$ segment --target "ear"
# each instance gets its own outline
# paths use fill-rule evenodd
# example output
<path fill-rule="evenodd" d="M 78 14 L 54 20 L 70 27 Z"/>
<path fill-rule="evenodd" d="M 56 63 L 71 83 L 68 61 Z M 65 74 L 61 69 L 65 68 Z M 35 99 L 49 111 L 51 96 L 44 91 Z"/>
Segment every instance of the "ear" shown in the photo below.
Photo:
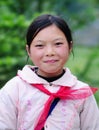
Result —
<path fill-rule="evenodd" d="M 70 48 L 69 49 L 70 54 L 71 53 L 73 49 L 73 42 L 71 40 Z"/>
<path fill-rule="evenodd" d="M 28 45 L 26 45 L 26 50 L 30 58 L 30 49 Z"/>

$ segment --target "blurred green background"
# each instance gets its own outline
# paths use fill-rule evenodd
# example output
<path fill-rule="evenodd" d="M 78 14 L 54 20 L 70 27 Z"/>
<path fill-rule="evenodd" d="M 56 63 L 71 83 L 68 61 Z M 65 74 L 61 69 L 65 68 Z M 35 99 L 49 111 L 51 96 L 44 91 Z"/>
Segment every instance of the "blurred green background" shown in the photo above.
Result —
<path fill-rule="evenodd" d="M 72 31 L 74 41 L 74 47 L 73 51 L 74 53 L 74 57 L 71 53 L 68 63 L 66 64 L 71 70 L 74 74 L 78 76 L 78 79 L 88 83 L 90 86 L 99 87 L 99 1 L 97 0 L 88 0 L 90 1 L 82 0 L 74 0 L 76 1 L 70 0 L 38 0 L 9 0 L 3 1 L 5 0 L 0 0 L 0 88 L 10 79 L 17 74 L 17 70 L 20 69 L 26 64 L 27 56 L 25 49 L 25 37 L 26 31 L 28 26 L 35 17 L 43 13 L 47 13 L 56 14 L 62 17 L 66 20 L 70 27 Z M 96 99 L 99 105 L 99 90 L 95 95 Z"/>

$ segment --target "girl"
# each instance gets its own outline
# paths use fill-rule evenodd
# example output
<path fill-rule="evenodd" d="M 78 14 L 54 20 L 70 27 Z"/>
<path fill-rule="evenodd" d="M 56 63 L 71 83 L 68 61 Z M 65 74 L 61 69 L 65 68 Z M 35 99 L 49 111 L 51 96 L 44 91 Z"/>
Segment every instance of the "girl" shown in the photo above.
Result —
<path fill-rule="evenodd" d="M 35 66 L 27 65 L 21 70 L 18 71 L 17 75 L 6 84 L 0 91 L 0 130 L 99 130 L 99 111 L 93 94 L 97 89 L 89 87 L 89 85 L 78 80 L 77 77 L 72 74 L 69 69 L 64 67 L 64 66 L 67 61 L 72 50 L 73 43 L 70 29 L 64 20 L 59 17 L 47 14 L 49 15 L 42 15 L 35 19 L 31 24 L 28 29 L 26 37 L 27 42 L 26 47 L 27 52 L 31 60 Z"/>

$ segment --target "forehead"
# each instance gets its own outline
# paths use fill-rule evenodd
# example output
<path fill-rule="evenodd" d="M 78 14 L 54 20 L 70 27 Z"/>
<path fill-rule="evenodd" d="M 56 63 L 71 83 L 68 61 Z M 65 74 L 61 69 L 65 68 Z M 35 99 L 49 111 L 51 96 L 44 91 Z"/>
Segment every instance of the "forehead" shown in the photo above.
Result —
<path fill-rule="evenodd" d="M 53 25 L 48 26 L 39 31 L 35 37 L 34 36 L 34 40 L 39 38 L 44 39 L 51 39 L 61 37 L 66 39 L 65 35 L 62 31 L 62 30 L 57 27 L 57 26 L 53 24 Z"/>

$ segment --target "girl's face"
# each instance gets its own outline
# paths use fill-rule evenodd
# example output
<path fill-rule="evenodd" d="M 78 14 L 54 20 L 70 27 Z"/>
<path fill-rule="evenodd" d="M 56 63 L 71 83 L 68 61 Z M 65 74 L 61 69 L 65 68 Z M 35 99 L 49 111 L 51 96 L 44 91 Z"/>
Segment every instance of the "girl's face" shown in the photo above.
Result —
<path fill-rule="evenodd" d="M 36 35 L 31 44 L 29 49 L 28 44 L 26 47 L 28 54 L 30 58 L 34 64 L 34 65 L 38 67 L 38 74 L 45 77 L 51 77 L 56 76 L 62 73 L 63 69 L 64 66 L 68 59 L 70 51 L 68 44 L 68 43 L 64 34 L 59 28 L 54 25 L 52 25 L 43 29 Z"/>

